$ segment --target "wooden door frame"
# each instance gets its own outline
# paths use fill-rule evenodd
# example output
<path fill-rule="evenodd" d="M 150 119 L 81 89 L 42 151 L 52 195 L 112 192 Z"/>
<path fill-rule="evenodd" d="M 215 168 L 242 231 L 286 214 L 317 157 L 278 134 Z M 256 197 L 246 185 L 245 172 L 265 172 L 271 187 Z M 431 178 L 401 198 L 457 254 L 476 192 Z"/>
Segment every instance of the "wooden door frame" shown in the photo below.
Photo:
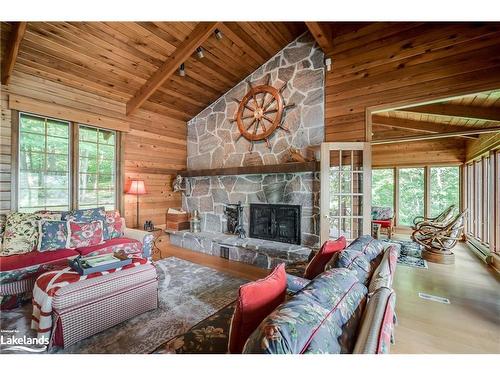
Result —
<path fill-rule="evenodd" d="M 321 144 L 320 185 L 320 191 L 323 192 L 320 196 L 320 242 L 323 243 L 329 238 L 329 226 L 325 221 L 329 216 L 329 201 L 330 195 L 324 193 L 329 191 L 329 178 L 330 156 L 330 151 L 335 150 L 350 150 L 359 150 L 363 152 L 363 216 L 363 225 L 362 234 L 371 234 L 371 165 L 372 154 L 370 142 L 324 142 Z"/>

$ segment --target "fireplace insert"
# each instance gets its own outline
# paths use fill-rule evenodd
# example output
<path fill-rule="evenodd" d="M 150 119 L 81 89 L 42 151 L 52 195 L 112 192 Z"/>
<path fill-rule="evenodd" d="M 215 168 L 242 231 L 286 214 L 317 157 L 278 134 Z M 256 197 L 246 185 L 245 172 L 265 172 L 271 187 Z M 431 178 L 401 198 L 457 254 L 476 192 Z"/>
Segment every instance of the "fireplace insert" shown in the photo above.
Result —
<path fill-rule="evenodd" d="M 263 239 L 294 244 L 301 244 L 301 230 L 300 226 L 301 220 L 301 205 L 271 204 L 250 204 L 250 221 L 249 236 L 255 238 Z"/>

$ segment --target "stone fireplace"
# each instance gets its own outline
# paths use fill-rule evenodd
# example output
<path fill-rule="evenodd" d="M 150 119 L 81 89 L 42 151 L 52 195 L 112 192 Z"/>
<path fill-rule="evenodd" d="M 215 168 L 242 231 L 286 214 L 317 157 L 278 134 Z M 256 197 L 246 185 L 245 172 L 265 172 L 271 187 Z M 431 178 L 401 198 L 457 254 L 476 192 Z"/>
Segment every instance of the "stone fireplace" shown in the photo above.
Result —
<path fill-rule="evenodd" d="M 306 151 L 320 145 L 324 138 L 324 55 L 308 32 L 296 39 L 214 103 L 188 122 L 187 170 L 216 170 L 222 168 L 280 165 L 288 161 L 291 147 L 306 156 Z M 227 230 L 227 222 L 224 212 L 224 205 L 243 202 L 243 225 L 248 235 L 255 227 L 250 226 L 252 205 L 284 205 L 301 207 L 299 215 L 292 216 L 298 232 L 281 237 L 275 235 L 286 228 L 281 224 L 271 223 L 272 241 L 259 233 L 259 238 L 240 246 L 267 249 L 274 243 L 279 255 L 275 252 L 261 262 L 262 252 L 255 256 L 249 254 L 238 257 L 253 257 L 250 263 L 261 263 L 270 266 L 284 260 L 307 258 L 310 248 L 319 247 L 319 173 L 312 171 L 292 173 L 267 173 L 189 177 L 191 189 L 183 195 L 182 204 L 184 210 L 191 212 L 195 209 L 200 211 L 202 232 L 217 239 L 217 250 L 213 246 L 206 252 L 217 253 L 222 240 L 222 236 Z M 270 136 L 268 143 L 261 141 L 255 143 L 250 152 L 248 140 L 240 136 L 237 125 L 233 121 L 238 105 L 234 99 L 241 99 L 250 87 L 266 83 L 268 79 L 271 86 L 278 88 L 287 84 L 282 94 L 287 104 L 295 104 L 285 112 L 283 125 L 290 131 L 278 129 Z M 183 234 L 183 238 L 177 242 L 184 244 L 187 235 Z"/>

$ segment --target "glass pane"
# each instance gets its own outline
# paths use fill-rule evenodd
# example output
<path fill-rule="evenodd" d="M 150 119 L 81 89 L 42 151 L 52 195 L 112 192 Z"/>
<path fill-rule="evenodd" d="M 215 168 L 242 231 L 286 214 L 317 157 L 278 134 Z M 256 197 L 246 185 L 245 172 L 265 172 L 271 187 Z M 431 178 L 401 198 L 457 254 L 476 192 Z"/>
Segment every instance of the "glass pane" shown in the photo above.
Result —
<path fill-rule="evenodd" d="M 50 153 L 64 154 L 67 155 L 69 150 L 69 144 L 68 139 L 61 138 L 55 137 L 47 137 L 47 152 Z"/>
<path fill-rule="evenodd" d="M 20 189 L 35 188 L 39 188 L 44 186 L 43 183 L 44 182 L 43 177 L 45 175 L 41 172 L 30 172 L 20 171 L 19 178 L 19 183 Z"/>
<path fill-rule="evenodd" d="M 50 136 L 54 136 L 58 137 L 69 138 L 69 126 L 67 122 L 58 121 L 56 120 L 48 119 L 47 122 L 47 134 Z"/>
<path fill-rule="evenodd" d="M 80 172 L 83 173 L 97 173 L 97 160 L 94 158 L 88 158 L 80 157 L 79 164 Z"/>
<path fill-rule="evenodd" d="M 99 163 L 99 173 L 108 174 L 114 174 L 115 172 L 114 170 L 115 164 L 114 160 L 106 159 L 104 160 L 100 160 Z"/>
<path fill-rule="evenodd" d="M 101 174 L 98 178 L 98 188 L 101 189 L 113 189 L 114 187 L 114 176 L 112 175 L 105 175 Z"/>
<path fill-rule="evenodd" d="M 19 166 L 21 171 L 23 170 L 36 171 L 40 171 L 44 170 L 45 166 L 45 154 L 41 153 L 38 153 L 21 151 L 19 157 Z"/>
<path fill-rule="evenodd" d="M 394 209 L 394 169 L 374 169 L 372 172 L 372 205 L 377 206 L 390 207 Z"/>
<path fill-rule="evenodd" d="M 79 192 L 79 208 L 81 203 L 81 205 L 93 205 L 93 207 L 97 207 L 97 190 L 86 190 L 80 189 Z"/>
<path fill-rule="evenodd" d="M 95 143 L 81 142 L 79 144 L 79 155 L 83 157 L 96 158 L 97 158 L 97 144 Z"/>
<path fill-rule="evenodd" d="M 114 146 L 110 145 L 101 145 L 100 143 L 98 152 L 99 154 L 99 158 L 100 160 L 105 159 L 114 159 Z"/>
<path fill-rule="evenodd" d="M 20 136 L 20 151 L 30 151 L 45 152 L 45 136 L 40 134 L 22 133 L 21 131 Z"/>
<path fill-rule="evenodd" d="M 25 114 L 21 114 L 20 119 L 20 132 L 30 132 L 34 133 L 45 134 L 45 118 L 38 117 Z"/>
<path fill-rule="evenodd" d="M 69 201 L 69 197 L 68 190 L 66 189 L 47 189 L 46 192 L 46 206 L 57 206 L 68 205 Z"/>
<path fill-rule="evenodd" d="M 399 172 L 399 207 L 398 224 L 405 226 L 411 226 L 415 217 L 424 215 L 424 168 L 402 168 Z"/>
<path fill-rule="evenodd" d="M 97 182 L 98 176 L 95 174 L 80 174 L 80 179 L 79 186 L 81 190 L 92 189 L 96 189 L 97 187 Z"/>
<path fill-rule="evenodd" d="M 46 187 L 49 188 L 68 188 L 69 186 L 69 178 L 68 173 L 57 173 L 48 172 L 44 173 L 44 182 Z"/>
<path fill-rule="evenodd" d="M 97 129 L 85 127 L 80 125 L 79 130 L 79 137 L 80 141 L 87 141 L 95 143 L 97 143 Z"/>
<path fill-rule="evenodd" d="M 45 205 L 45 199 L 46 193 L 45 189 L 35 188 L 37 189 L 26 189 L 22 188 L 24 189 L 20 189 L 19 204 L 20 208 L 29 207 L 37 207 L 37 209 L 43 208 Z"/>
<path fill-rule="evenodd" d="M 98 192 L 99 200 L 99 204 L 114 204 L 115 196 L 114 191 L 100 191 Z"/>
<path fill-rule="evenodd" d="M 115 132 L 111 131 L 101 130 L 99 130 L 99 143 L 102 144 L 114 145 L 115 143 Z"/>
<path fill-rule="evenodd" d="M 430 211 L 430 216 L 435 217 L 452 204 L 456 205 L 457 209 L 459 208 L 460 180 L 459 167 L 431 167 L 430 172 L 430 200 L 431 204 Z"/>
<path fill-rule="evenodd" d="M 47 171 L 56 172 L 66 172 L 69 170 L 68 167 L 68 156 L 66 155 L 52 154 L 47 154 Z"/>

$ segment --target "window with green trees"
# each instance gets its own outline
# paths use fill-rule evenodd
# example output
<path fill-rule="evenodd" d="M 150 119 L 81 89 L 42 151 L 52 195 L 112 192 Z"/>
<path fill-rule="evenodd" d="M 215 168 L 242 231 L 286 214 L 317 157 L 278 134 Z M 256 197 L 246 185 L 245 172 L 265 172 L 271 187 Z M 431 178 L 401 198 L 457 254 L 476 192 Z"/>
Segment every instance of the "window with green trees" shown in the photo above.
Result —
<path fill-rule="evenodd" d="M 430 216 L 434 217 L 440 214 L 446 208 L 453 204 L 458 208 L 459 207 L 460 191 L 460 174 L 458 166 L 452 166 L 448 167 L 430 167 Z"/>
<path fill-rule="evenodd" d="M 41 210 L 69 210 L 70 199 L 69 184 L 69 131 L 70 127 L 68 122 L 30 115 L 22 113 L 19 119 L 19 154 L 18 158 L 19 170 L 18 182 L 19 188 L 18 192 L 19 196 L 18 205 L 19 211 L 26 212 Z"/>
<path fill-rule="evenodd" d="M 18 194 L 18 211 L 31 212 L 39 210 L 51 210 L 58 211 L 73 208 L 87 208 L 103 206 L 107 209 L 114 209 L 116 205 L 116 159 L 117 151 L 116 132 L 49 118 L 23 113 L 19 113 Z M 73 161 L 73 155 L 78 159 Z M 73 154 L 72 150 L 79 150 Z"/>
<path fill-rule="evenodd" d="M 425 175 L 424 168 L 401 168 L 399 171 L 399 190 L 398 225 L 407 226 L 411 226 L 415 217 L 424 215 L 424 207 L 425 201 L 424 196 L 425 192 L 424 181 Z"/>
<path fill-rule="evenodd" d="M 394 209 L 394 169 L 374 169 L 372 172 L 372 205 L 377 206 L 390 207 Z"/>

